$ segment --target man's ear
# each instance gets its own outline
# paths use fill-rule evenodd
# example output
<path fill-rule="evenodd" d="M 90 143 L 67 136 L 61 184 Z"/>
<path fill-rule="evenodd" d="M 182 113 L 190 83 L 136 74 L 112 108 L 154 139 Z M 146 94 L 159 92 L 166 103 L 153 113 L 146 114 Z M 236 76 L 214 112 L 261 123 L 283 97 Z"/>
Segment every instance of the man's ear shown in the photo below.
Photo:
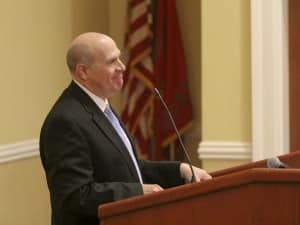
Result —
<path fill-rule="evenodd" d="M 85 81 L 88 79 L 87 68 L 88 67 L 84 64 L 80 63 L 76 65 L 76 69 L 75 69 L 77 76 L 80 80 Z"/>

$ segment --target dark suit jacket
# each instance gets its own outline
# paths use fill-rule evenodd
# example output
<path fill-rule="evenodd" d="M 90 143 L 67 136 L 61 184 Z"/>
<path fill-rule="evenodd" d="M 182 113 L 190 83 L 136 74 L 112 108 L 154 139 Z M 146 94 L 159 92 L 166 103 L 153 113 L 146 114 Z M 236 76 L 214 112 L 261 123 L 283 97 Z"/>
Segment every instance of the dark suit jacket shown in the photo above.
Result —
<path fill-rule="evenodd" d="M 143 194 L 134 165 L 125 146 L 120 138 L 103 113 L 86 93 L 73 82 L 72 82 L 59 98 L 49 113 L 42 127 L 40 139 L 40 154 L 43 166 L 45 170 L 50 193 L 52 212 L 52 225 L 95 225 L 100 223 L 97 217 L 97 208 L 101 204 Z M 138 161 L 143 178 L 144 183 L 157 183 L 166 188 L 184 183 L 179 174 L 179 162 L 160 162 Z"/>

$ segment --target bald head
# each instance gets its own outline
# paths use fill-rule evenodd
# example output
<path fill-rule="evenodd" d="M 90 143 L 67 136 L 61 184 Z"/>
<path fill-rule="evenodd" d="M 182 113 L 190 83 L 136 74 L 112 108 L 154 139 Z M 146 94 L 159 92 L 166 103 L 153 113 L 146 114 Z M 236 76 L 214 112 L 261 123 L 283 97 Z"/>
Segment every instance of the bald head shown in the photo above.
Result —
<path fill-rule="evenodd" d="M 104 99 L 108 98 L 117 92 L 120 91 L 123 85 L 123 73 L 126 68 L 120 59 L 120 55 L 121 53 L 114 40 L 112 40 L 109 36 L 99 33 L 93 33 L 91 32 L 82 34 L 76 38 L 71 44 L 66 57 L 68 66 L 72 75 L 72 79 L 79 83 L 94 94 Z"/>
<path fill-rule="evenodd" d="M 75 38 L 73 42 L 71 44 L 67 53 L 66 58 L 67 63 L 69 70 L 73 75 L 76 69 L 76 65 L 80 63 L 90 66 L 93 63 L 95 59 L 95 54 L 100 52 L 101 54 L 101 46 L 104 42 L 108 41 L 112 41 L 112 39 L 108 36 L 104 34 L 93 32 L 87 32 L 89 33 L 84 33 Z"/>

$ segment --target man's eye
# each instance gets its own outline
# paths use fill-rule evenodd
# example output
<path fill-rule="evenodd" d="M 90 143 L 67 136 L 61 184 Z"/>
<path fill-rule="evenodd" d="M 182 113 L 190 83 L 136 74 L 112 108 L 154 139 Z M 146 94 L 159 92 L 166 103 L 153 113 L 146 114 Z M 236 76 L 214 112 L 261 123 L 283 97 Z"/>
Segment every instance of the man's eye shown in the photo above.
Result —
<path fill-rule="evenodd" d="M 113 60 L 109 60 L 107 63 L 109 64 L 113 64 L 115 60 L 116 59 L 111 59 Z"/>

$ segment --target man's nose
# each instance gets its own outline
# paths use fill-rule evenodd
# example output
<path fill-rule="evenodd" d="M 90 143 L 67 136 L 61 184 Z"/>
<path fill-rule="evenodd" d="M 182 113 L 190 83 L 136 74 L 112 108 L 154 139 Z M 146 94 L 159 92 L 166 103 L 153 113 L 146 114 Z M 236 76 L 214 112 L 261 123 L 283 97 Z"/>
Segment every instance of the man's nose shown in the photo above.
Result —
<path fill-rule="evenodd" d="M 118 60 L 118 67 L 120 71 L 125 71 L 126 69 L 126 67 L 123 62 L 119 59 Z"/>

